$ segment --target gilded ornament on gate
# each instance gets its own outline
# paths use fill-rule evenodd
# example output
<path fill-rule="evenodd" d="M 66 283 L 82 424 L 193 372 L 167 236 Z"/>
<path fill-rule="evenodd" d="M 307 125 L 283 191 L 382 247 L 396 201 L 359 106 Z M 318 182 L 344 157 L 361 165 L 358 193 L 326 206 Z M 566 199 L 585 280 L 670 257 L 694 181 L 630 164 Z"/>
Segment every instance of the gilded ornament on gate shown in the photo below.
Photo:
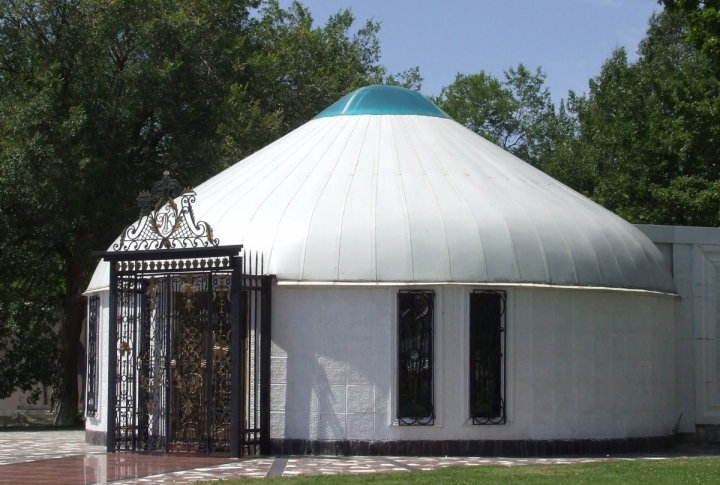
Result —
<path fill-rule="evenodd" d="M 193 275 L 184 275 L 185 283 L 181 285 L 181 291 L 187 298 L 192 296 L 197 292 L 197 288 L 193 281 Z"/>
<path fill-rule="evenodd" d="M 153 298 L 157 296 L 158 290 L 158 286 L 157 281 L 155 277 L 151 277 L 148 282 L 148 289 L 146 293 L 146 294 L 149 298 Z"/>
<path fill-rule="evenodd" d="M 151 392 L 156 390 L 161 384 L 164 372 L 161 368 L 158 372 L 156 376 L 152 378 L 148 378 L 144 375 L 141 375 L 141 381 L 140 385 L 144 388 Z"/>
<path fill-rule="evenodd" d="M 189 399 L 184 402 L 183 409 L 185 415 L 189 415 L 192 413 L 192 409 L 193 407 L 192 403 Z"/>
<path fill-rule="evenodd" d="M 194 393 L 201 387 L 202 383 L 202 379 L 199 375 L 195 374 L 196 375 L 192 375 L 188 382 L 188 390 L 190 393 Z"/>
<path fill-rule="evenodd" d="M 138 221 L 126 227 L 121 236 L 120 241 L 113 245 L 113 250 L 120 251 L 179 248 L 192 248 L 218 246 L 220 242 L 215 238 L 213 228 L 206 221 L 196 221 L 192 205 L 196 200 L 196 193 L 189 188 L 183 189 L 176 179 L 171 178 L 169 172 L 165 171 L 161 180 L 155 183 L 150 192 L 141 192 L 136 200 L 141 212 Z M 179 198 L 179 204 L 174 200 Z"/>
<path fill-rule="evenodd" d="M 126 352 L 129 353 L 131 352 L 131 348 L 130 344 L 126 341 L 121 341 L 119 346 L 120 356 L 123 357 Z"/>
<path fill-rule="evenodd" d="M 219 359 L 228 354 L 229 348 L 229 333 L 226 337 L 221 336 L 217 337 L 214 331 L 213 334 L 213 352 L 215 359 Z"/>
<path fill-rule="evenodd" d="M 186 312 L 190 313 L 194 310 L 193 297 L 197 291 L 197 287 L 194 283 L 193 279 L 193 275 L 186 275 L 184 278 L 186 282 L 181 285 L 180 289 L 185 299 L 183 307 Z"/>
<path fill-rule="evenodd" d="M 202 385 L 202 377 L 198 374 L 188 374 L 185 376 L 177 376 L 176 381 L 176 386 L 179 390 L 183 390 L 191 394 L 195 393 Z"/>
<path fill-rule="evenodd" d="M 213 302 L 215 302 L 219 299 L 221 302 L 230 301 L 230 295 L 229 276 L 223 276 L 217 275 L 217 284 L 213 293 Z M 222 306 L 218 314 L 224 315 L 224 310 Z"/>
<path fill-rule="evenodd" d="M 194 308 L 193 304 L 191 299 L 188 298 L 185 303 L 184 308 L 186 312 L 191 313 Z"/>

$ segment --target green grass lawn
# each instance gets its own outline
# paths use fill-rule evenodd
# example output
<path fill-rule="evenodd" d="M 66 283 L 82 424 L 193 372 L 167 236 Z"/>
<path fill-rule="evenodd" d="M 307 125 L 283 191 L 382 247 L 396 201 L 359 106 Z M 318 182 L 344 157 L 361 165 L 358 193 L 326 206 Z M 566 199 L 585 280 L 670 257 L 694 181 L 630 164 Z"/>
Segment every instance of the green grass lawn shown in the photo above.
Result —
<path fill-rule="evenodd" d="M 651 485 L 668 484 L 720 484 L 720 457 L 704 457 L 683 459 L 624 461 L 618 461 L 595 463 L 516 466 L 456 466 L 429 471 L 398 472 L 356 475 L 305 476 L 264 479 L 260 482 L 255 478 L 218 482 L 213 483 L 227 485 L 235 485 L 278 483 L 292 485 L 317 484 L 373 484 L 384 485 L 407 484 L 430 484 L 434 485 L 453 484 L 500 484 L 504 485 L 517 484 L 527 485 L 604 484 L 647 484 Z"/>

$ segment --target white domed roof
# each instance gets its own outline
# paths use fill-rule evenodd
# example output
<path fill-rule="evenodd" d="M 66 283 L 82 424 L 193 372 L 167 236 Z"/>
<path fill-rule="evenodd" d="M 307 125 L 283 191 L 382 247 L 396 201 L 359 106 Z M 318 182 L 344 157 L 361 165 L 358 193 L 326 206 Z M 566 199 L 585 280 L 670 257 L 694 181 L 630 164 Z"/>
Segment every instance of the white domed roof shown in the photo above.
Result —
<path fill-rule="evenodd" d="M 243 244 L 245 248 L 264 253 L 267 270 L 281 281 L 313 282 L 442 283 L 448 282 L 467 283 L 532 284 L 639 289 L 675 293 L 673 280 L 654 244 L 634 226 L 442 114 L 362 114 L 337 108 L 335 113 L 323 114 L 197 187 L 196 218 L 211 223 L 222 245 Z M 103 262 L 93 278 L 89 290 L 108 286 Z"/>

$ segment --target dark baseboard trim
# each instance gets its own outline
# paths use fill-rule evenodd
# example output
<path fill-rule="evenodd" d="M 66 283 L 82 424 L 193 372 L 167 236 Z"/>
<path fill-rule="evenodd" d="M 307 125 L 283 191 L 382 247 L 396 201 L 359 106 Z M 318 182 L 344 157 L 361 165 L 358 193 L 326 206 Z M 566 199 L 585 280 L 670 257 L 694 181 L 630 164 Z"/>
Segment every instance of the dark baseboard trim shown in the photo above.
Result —
<path fill-rule="evenodd" d="M 676 438 L 679 443 L 686 444 L 713 444 L 720 443 L 720 425 L 695 425 L 695 432 L 684 432 L 676 434 Z"/>
<path fill-rule="evenodd" d="M 696 441 L 702 443 L 720 443 L 720 425 L 696 425 Z"/>
<path fill-rule="evenodd" d="M 102 431 L 97 431 L 85 429 L 85 443 L 94 445 L 105 446 L 106 444 L 106 432 Z"/>
<path fill-rule="evenodd" d="M 585 456 L 600 456 L 655 452 L 668 449 L 672 442 L 667 436 L 653 437 L 616 439 L 540 440 L 403 440 L 381 441 L 353 440 L 311 440 L 271 438 L 271 455 L 324 455 L 347 456 L 443 456 L 522 457 Z"/>

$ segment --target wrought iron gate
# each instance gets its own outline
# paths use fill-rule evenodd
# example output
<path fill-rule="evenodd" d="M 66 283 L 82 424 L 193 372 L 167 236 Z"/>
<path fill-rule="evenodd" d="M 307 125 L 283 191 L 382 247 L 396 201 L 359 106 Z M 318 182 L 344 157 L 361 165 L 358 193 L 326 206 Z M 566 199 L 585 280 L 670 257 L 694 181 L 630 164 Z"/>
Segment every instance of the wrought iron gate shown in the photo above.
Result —
<path fill-rule="evenodd" d="M 136 224 L 127 228 L 114 251 L 96 253 L 110 263 L 110 289 L 108 422 L 107 451 L 141 451 L 227 453 L 236 457 L 269 452 L 270 295 L 272 276 L 262 275 L 262 259 L 241 256 L 242 246 L 219 246 L 208 224 L 195 222 L 189 202 L 194 202 L 194 192 L 183 191 L 180 209 L 174 202 L 179 185 L 166 174 L 150 194 L 141 194 L 137 201 L 145 210 Z M 157 201 L 149 211 L 151 194 Z"/>
<path fill-rule="evenodd" d="M 239 407 L 239 414 L 242 418 L 242 439 L 250 455 L 257 450 L 262 454 L 268 454 L 270 449 L 270 388 L 271 316 L 271 287 L 274 277 L 263 273 L 262 257 L 253 257 L 249 254 L 243 261 L 242 290 L 241 296 L 243 316 L 242 353 L 242 389 L 244 389 Z"/>

